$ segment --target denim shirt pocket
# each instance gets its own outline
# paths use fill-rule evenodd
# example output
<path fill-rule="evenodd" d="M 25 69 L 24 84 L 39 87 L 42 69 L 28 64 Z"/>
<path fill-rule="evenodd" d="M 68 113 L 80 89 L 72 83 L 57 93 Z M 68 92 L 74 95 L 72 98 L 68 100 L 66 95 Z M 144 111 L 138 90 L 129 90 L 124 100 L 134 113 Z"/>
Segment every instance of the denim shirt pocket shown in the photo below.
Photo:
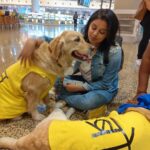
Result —
<path fill-rule="evenodd" d="M 105 66 L 103 62 L 103 56 L 101 55 L 102 56 L 98 55 L 96 57 L 95 55 L 94 61 L 93 61 L 91 66 L 92 72 L 92 80 L 95 81 L 100 80 L 101 77 L 102 79 L 105 70 Z"/>

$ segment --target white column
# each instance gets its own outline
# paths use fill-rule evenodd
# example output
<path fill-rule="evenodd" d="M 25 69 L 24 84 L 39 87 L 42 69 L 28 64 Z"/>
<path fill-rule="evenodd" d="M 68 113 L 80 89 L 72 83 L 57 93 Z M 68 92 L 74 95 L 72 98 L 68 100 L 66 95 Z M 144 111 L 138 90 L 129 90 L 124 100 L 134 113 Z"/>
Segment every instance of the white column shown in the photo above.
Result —
<path fill-rule="evenodd" d="M 31 0 L 32 6 L 32 12 L 34 12 L 38 13 L 40 8 L 40 4 L 39 6 L 40 2 L 39 0 Z"/>

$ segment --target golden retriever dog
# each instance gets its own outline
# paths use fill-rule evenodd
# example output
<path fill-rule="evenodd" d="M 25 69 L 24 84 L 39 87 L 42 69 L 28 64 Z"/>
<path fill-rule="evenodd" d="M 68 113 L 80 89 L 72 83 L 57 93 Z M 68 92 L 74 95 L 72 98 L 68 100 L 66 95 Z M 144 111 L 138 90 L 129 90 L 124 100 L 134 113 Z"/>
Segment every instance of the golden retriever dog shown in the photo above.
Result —
<path fill-rule="evenodd" d="M 45 118 L 45 116 L 37 111 L 37 106 L 48 94 L 48 92 L 53 85 L 57 75 L 63 76 L 69 67 L 71 67 L 73 60 L 77 59 L 81 61 L 84 61 L 88 59 L 88 53 L 91 47 L 92 46 L 83 40 L 82 34 L 74 31 L 65 31 L 59 36 L 55 38 L 49 43 L 43 42 L 39 48 L 34 51 L 31 65 L 27 64 L 26 66 L 21 64 L 21 62 L 19 61 L 7 68 L 5 72 L 0 76 L 0 120 L 15 118 L 20 117 L 23 113 L 27 112 L 31 115 L 34 120 L 41 120 Z"/>
<path fill-rule="evenodd" d="M 69 121 L 61 109 L 55 109 L 48 117 L 38 124 L 34 130 L 29 134 L 17 140 L 13 138 L 8 137 L 4 137 L 0 138 L 0 148 L 7 148 L 13 150 L 119 150 L 117 149 L 126 150 L 149 150 L 150 144 L 149 140 L 150 138 L 150 111 L 144 108 L 132 108 L 127 109 L 126 113 L 122 114 L 119 114 L 115 111 L 111 112 L 109 116 L 105 117 L 98 118 L 90 120 L 74 121 Z"/>

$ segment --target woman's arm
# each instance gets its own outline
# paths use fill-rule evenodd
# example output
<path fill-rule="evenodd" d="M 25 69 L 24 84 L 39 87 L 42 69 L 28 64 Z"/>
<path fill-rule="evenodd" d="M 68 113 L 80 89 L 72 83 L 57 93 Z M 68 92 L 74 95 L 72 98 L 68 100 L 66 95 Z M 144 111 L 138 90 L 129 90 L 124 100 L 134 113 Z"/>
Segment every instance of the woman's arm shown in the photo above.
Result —
<path fill-rule="evenodd" d="M 64 88 L 65 87 L 67 91 L 72 92 L 79 92 L 86 91 L 86 89 L 81 85 L 83 84 L 70 83 L 66 83 L 68 84 L 64 84 Z M 79 67 L 81 63 L 81 62 L 76 61 L 73 67 L 73 74 L 75 74 L 79 72 Z"/>
<path fill-rule="evenodd" d="M 106 66 L 104 74 L 102 78 L 103 79 L 99 79 L 101 80 L 95 82 L 87 83 L 84 84 L 84 88 L 89 91 L 92 90 L 109 90 L 111 87 L 114 81 L 114 78 L 115 80 L 118 76 L 118 73 L 120 69 L 121 61 L 122 57 L 121 59 L 122 56 L 121 51 L 122 51 L 120 47 L 116 47 L 115 52 L 111 52 L 109 56 L 109 64 Z"/>
<path fill-rule="evenodd" d="M 67 91 L 72 92 L 82 92 L 87 90 L 83 87 L 82 86 L 70 83 L 64 86 L 65 87 Z"/>
<path fill-rule="evenodd" d="M 149 10 L 150 12 L 150 0 L 144 0 L 146 5 L 147 10 Z"/>
<path fill-rule="evenodd" d="M 41 44 L 43 41 L 42 39 L 31 39 L 31 38 L 27 40 L 18 58 L 19 59 L 20 59 L 22 64 L 23 62 L 25 66 L 28 60 L 29 64 L 31 64 L 34 50 L 38 48 Z"/>
<path fill-rule="evenodd" d="M 24 63 L 25 66 L 28 61 L 30 65 L 31 64 L 34 50 L 38 48 L 44 41 L 49 42 L 54 38 L 51 38 L 46 36 L 42 36 L 42 37 L 35 39 L 31 38 L 27 40 L 18 58 L 21 60 L 21 63 Z"/>
<path fill-rule="evenodd" d="M 139 71 L 139 78 L 138 82 L 137 95 L 141 94 L 142 93 L 146 93 L 147 91 L 148 84 L 150 73 L 150 41 L 143 56 L 141 65 Z"/>
<path fill-rule="evenodd" d="M 141 0 L 141 1 L 135 14 L 135 19 L 140 20 L 140 22 L 143 18 L 147 10 L 145 0 Z"/>

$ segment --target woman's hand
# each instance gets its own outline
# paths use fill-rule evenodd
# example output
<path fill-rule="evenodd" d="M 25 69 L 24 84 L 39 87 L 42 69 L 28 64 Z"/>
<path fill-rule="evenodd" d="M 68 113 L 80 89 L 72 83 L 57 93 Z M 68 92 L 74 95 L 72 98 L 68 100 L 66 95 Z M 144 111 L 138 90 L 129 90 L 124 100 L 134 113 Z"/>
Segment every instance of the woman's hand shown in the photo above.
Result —
<path fill-rule="evenodd" d="M 137 98 L 141 95 L 146 94 L 146 92 L 137 92 L 137 93 L 133 98 L 133 100 L 137 100 Z"/>
<path fill-rule="evenodd" d="M 138 104 L 137 98 L 141 95 L 146 94 L 146 92 L 139 92 L 141 91 L 137 92 L 137 94 L 131 99 L 133 100 L 129 100 L 125 101 L 125 103 L 136 104 Z"/>
<path fill-rule="evenodd" d="M 128 100 L 124 101 L 125 105 L 126 103 L 133 104 L 138 104 L 138 101 L 133 99 L 134 100 Z"/>
<path fill-rule="evenodd" d="M 70 84 L 67 84 L 64 86 L 68 92 L 80 92 L 85 91 L 85 90 L 82 86 L 73 84 L 72 83 L 68 83 Z"/>
<path fill-rule="evenodd" d="M 22 62 L 26 67 L 26 64 L 28 61 L 30 65 L 32 62 L 32 61 L 34 50 L 38 48 L 43 41 L 44 40 L 38 39 L 34 40 L 36 39 L 28 39 L 25 44 L 18 58 L 19 59 L 21 60 L 21 64 Z"/>

